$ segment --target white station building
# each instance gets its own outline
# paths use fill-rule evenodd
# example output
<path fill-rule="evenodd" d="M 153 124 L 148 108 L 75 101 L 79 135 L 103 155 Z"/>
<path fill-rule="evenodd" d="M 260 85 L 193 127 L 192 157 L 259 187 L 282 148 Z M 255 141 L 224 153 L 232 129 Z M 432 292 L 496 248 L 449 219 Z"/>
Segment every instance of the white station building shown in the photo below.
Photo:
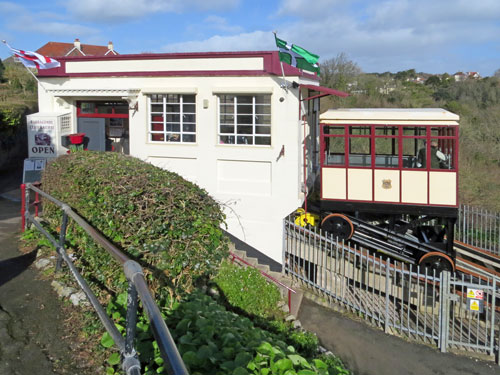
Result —
<path fill-rule="evenodd" d="M 347 94 L 318 86 L 318 77 L 279 62 L 278 52 L 228 52 L 219 53 L 112 55 L 101 57 L 60 57 L 61 67 L 39 72 L 39 113 L 28 116 L 30 158 L 52 158 L 66 153 L 69 147 L 67 135 L 85 132 L 85 147 L 90 150 L 122 152 L 175 172 L 205 189 L 225 208 L 229 233 L 282 264 L 283 219 L 304 202 L 304 172 L 309 186 L 319 174 L 319 97 L 326 95 L 348 96 Z"/>

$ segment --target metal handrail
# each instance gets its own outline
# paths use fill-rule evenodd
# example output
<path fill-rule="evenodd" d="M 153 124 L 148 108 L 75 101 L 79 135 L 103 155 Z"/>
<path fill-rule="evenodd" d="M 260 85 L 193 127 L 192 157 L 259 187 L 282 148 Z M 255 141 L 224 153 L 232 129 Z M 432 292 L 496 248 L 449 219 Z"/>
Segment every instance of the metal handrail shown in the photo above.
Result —
<path fill-rule="evenodd" d="M 145 311 L 150 321 L 154 337 L 157 342 L 166 369 L 169 374 L 180 375 L 188 374 L 187 369 L 179 353 L 175 343 L 148 288 L 141 266 L 135 261 L 130 259 L 80 216 L 73 211 L 70 206 L 58 200 L 30 183 L 21 185 L 22 195 L 22 222 L 24 231 L 27 221 L 32 222 L 39 231 L 45 235 L 56 249 L 58 256 L 56 270 L 59 270 L 63 259 L 64 260 L 95 310 L 105 328 L 119 348 L 122 355 L 122 367 L 127 375 L 133 375 L 140 374 L 140 363 L 133 345 L 135 334 L 138 301 L 137 296 L 141 299 Z M 108 316 L 87 283 L 78 272 L 71 259 L 67 254 L 64 246 L 68 221 L 68 217 L 72 218 L 76 223 L 111 255 L 121 265 L 129 283 L 128 287 L 126 337 L 122 336 L 112 321 Z M 29 212 L 29 204 L 30 190 L 34 191 L 38 196 L 39 194 L 62 209 L 63 215 L 59 241 L 54 239 Z"/>

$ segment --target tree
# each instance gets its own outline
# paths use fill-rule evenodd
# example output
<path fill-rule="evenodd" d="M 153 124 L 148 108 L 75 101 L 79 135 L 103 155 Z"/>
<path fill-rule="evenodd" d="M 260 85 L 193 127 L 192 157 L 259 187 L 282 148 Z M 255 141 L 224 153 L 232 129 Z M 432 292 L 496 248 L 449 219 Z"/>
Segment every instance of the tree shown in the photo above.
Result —
<path fill-rule="evenodd" d="M 321 84 L 325 86 L 341 90 L 347 90 L 348 84 L 353 82 L 357 76 L 361 74 L 362 72 L 361 68 L 354 62 L 348 58 L 347 54 L 341 52 L 335 57 L 327 60 L 320 65 L 321 73 Z"/>
<path fill-rule="evenodd" d="M 431 76 L 425 81 L 425 85 L 430 85 L 428 86 L 436 87 L 440 86 L 442 82 L 438 75 L 434 75 L 432 76 Z"/>
<path fill-rule="evenodd" d="M 495 77 L 500 77 L 500 69 L 497 69 L 494 74 Z"/>
<path fill-rule="evenodd" d="M 3 82 L 3 73 L 5 69 L 5 67 L 2 62 L 2 60 L 0 60 L 0 83 Z"/>

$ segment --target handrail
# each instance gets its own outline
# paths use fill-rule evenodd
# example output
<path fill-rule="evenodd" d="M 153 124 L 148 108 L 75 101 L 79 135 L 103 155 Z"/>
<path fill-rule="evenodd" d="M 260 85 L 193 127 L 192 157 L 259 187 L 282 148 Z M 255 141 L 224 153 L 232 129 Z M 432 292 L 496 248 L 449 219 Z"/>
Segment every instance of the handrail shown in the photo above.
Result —
<path fill-rule="evenodd" d="M 238 256 L 232 252 L 230 252 L 230 258 L 231 256 L 233 263 L 235 258 L 236 259 L 240 262 L 244 263 L 246 265 L 258 270 L 265 278 L 269 279 L 275 283 L 283 288 L 287 289 L 288 295 L 288 306 L 290 313 L 291 311 L 291 293 L 297 294 L 296 293 L 296 291 L 291 288 L 270 275 L 263 271 L 259 269 L 242 258 Z"/>
<path fill-rule="evenodd" d="M 23 231 L 27 221 L 32 222 L 39 231 L 45 235 L 56 249 L 58 256 L 56 270 L 60 268 L 61 261 L 64 260 L 95 310 L 104 326 L 122 353 L 122 367 L 127 375 L 140 374 L 140 365 L 133 344 L 135 336 L 135 329 L 137 314 L 137 296 L 141 299 L 143 306 L 150 321 L 154 337 L 157 343 L 168 374 L 180 375 L 188 374 L 187 369 L 179 353 L 175 343 L 161 314 L 148 288 L 141 266 L 129 258 L 66 204 L 58 200 L 30 183 L 21 185 L 22 195 Z M 104 310 L 84 279 L 78 272 L 71 259 L 67 254 L 64 246 L 67 226 L 67 218 L 70 217 L 78 224 L 119 263 L 121 264 L 129 284 L 129 295 L 127 307 L 127 314 L 126 337 L 122 336 Z M 30 190 L 42 196 L 61 208 L 63 215 L 59 243 L 54 239 L 29 212 L 29 202 Z"/>

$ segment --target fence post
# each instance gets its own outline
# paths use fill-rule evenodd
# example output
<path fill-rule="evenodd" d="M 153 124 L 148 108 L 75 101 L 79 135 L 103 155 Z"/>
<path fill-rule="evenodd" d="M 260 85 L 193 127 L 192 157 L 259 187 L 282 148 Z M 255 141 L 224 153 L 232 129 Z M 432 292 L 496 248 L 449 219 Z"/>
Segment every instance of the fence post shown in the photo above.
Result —
<path fill-rule="evenodd" d="M 26 186 L 25 184 L 21 184 L 20 189 L 21 187 L 21 224 L 22 228 L 21 229 L 23 233 L 25 231 L 26 221 L 25 213 L 26 207 Z"/>
<path fill-rule="evenodd" d="M 447 271 L 442 271 L 440 275 L 440 294 L 439 299 L 440 299 L 439 322 L 439 347 L 441 352 L 443 353 L 447 352 L 448 340 L 449 332 L 450 298 L 449 294 L 450 292 L 450 273 Z"/>
<path fill-rule="evenodd" d="M 386 262 L 385 283 L 385 310 L 384 325 L 384 329 L 385 333 L 389 333 L 389 313 L 390 293 L 389 289 L 390 285 L 390 258 L 388 258 Z"/>
<path fill-rule="evenodd" d="M 63 214 L 61 228 L 60 230 L 59 243 L 60 248 L 64 248 L 65 243 L 66 235 L 68 220 L 68 216 L 65 210 L 63 208 Z M 62 264 L 63 259 L 62 256 L 60 249 L 58 248 L 57 250 L 58 256 L 56 264 L 56 271 L 60 271 Z"/>

